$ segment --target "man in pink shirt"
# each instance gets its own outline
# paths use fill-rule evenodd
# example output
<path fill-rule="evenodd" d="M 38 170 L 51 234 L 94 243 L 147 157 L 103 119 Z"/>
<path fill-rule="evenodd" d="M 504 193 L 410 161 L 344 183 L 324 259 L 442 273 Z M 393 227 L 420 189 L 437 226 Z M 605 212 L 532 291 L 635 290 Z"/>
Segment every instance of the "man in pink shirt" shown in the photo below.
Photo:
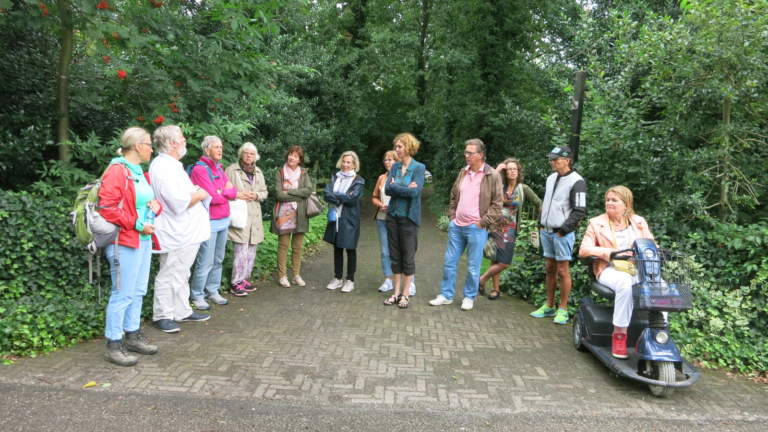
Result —
<path fill-rule="evenodd" d="M 483 249 L 488 236 L 488 229 L 492 229 L 501 213 L 502 201 L 502 181 L 498 172 L 485 163 L 485 144 L 479 139 L 467 140 L 464 154 L 467 166 L 461 169 L 452 189 L 448 215 L 451 220 L 449 228 L 449 237 L 444 262 L 443 276 L 441 284 L 441 294 L 428 303 L 434 306 L 451 304 L 455 291 L 458 262 L 462 254 L 467 250 L 468 269 L 464 289 L 464 297 L 461 310 L 472 310 L 473 300 L 478 291 Z"/>

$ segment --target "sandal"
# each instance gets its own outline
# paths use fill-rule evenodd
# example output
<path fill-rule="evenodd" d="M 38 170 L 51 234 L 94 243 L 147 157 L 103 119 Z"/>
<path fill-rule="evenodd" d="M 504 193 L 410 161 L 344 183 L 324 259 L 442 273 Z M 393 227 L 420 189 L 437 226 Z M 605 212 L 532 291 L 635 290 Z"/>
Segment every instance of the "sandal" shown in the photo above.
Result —
<path fill-rule="evenodd" d="M 485 296 L 485 292 L 484 285 L 480 285 L 479 283 L 478 292 L 481 296 Z"/>
<path fill-rule="evenodd" d="M 499 291 L 498 291 L 494 289 L 490 295 L 487 297 L 491 300 L 495 300 L 498 299 L 500 295 Z"/>
<path fill-rule="evenodd" d="M 384 305 L 392 305 L 398 302 L 398 297 L 394 295 L 393 295 L 384 301 Z"/>
<path fill-rule="evenodd" d="M 404 295 L 401 295 L 398 303 L 398 307 L 402 309 L 407 308 L 409 303 L 409 297 Z"/>

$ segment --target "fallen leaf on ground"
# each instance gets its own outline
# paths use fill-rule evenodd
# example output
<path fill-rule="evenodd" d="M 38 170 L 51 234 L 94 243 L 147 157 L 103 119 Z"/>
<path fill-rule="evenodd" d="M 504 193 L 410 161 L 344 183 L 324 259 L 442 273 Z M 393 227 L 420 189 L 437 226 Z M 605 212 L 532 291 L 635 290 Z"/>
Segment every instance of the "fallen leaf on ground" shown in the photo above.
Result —
<path fill-rule="evenodd" d="M 88 388 L 96 386 L 98 384 L 94 381 L 91 381 L 89 382 L 82 387 L 84 388 Z"/>

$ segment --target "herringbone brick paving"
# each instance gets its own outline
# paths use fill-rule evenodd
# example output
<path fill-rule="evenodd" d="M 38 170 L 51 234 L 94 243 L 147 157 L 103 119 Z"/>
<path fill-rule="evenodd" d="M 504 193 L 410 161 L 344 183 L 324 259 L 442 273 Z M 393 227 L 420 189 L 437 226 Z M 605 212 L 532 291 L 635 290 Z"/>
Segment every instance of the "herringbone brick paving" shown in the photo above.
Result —
<path fill-rule="evenodd" d="M 460 311 L 461 287 L 452 306 L 432 307 L 426 302 L 438 294 L 446 239 L 436 230 L 434 218 L 426 214 L 419 236 L 420 247 L 417 258 L 418 293 L 407 310 L 381 304 L 385 296 L 375 290 L 381 281 L 377 234 L 369 215 L 364 214 L 355 291 L 348 294 L 324 289 L 332 275 L 332 257 L 327 248 L 308 260 L 303 269 L 307 287 L 280 288 L 271 280 L 245 298 L 229 297 L 230 305 L 214 308 L 210 322 L 183 324 L 180 334 L 164 334 L 147 325 L 142 329 L 161 349 L 156 356 L 142 356 L 136 366 L 122 369 L 102 360 L 104 341 L 85 342 L 50 354 L 22 360 L 13 365 L 0 368 L 0 382 L 80 389 L 86 382 L 111 383 L 111 387 L 92 387 L 92 391 L 117 392 L 183 393 L 205 397 L 268 399 L 304 404 L 369 404 L 385 407 L 427 408 L 437 410 L 466 409 L 505 413 L 537 410 L 574 414 L 595 413 L 661 418 L 768 418 L 768 386 L 708 371 L 694 387 L 678 389 L 670 399 L 655 399 L 644 386 L 612 376 L 592 355 L 575 352 L 570 343 L 570 326 L 555 326 L 550 319 L 531 319 L 531 304 L 505 296 L 494 302 L 478 296 L 473 311 Z"/>

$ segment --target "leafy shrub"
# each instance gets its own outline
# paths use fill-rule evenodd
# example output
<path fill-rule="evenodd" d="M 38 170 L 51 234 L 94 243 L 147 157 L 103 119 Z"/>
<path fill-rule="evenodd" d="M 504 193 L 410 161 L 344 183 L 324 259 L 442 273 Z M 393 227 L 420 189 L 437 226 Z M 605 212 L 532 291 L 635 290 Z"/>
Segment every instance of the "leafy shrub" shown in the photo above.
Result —
<path fill-rule="evenodd" d="M 102 253 L 100 278 L 94 276 L 102 285 L 102 302 L 98 302 L 98 287 L 88 282 L 88 257 L 85 249 L 76 242 L 69 213 L 72 204 L 71 200 L 53 197 L 43 197 L 0 190 L 0 234 L 4 240 L 0 244 L 0 313 L 0 355 L 33 355 L 103 334 L 105 315 L 111 284 L 108 262 Z M 269 233 L 269 223 L 265 222 L 265 241 L 260 244 L 252 278 L 264 278 L 275 270 L 276 264 L 277 236 Z M 311 220 L 310 231 L 305 237 L 305 247 L 312 247 L 322 240 L 326 219 L 321 215 Z M 151 317 L 154 278 L 158 269 L 158 260 L 153 259 L 150 277 L 150 286 L 143 305 L 143 317 Z M 222 288 L 228 287 L 232 264 L 232 245 L 228 243 L 228 252 L 224 262 Z"/>

